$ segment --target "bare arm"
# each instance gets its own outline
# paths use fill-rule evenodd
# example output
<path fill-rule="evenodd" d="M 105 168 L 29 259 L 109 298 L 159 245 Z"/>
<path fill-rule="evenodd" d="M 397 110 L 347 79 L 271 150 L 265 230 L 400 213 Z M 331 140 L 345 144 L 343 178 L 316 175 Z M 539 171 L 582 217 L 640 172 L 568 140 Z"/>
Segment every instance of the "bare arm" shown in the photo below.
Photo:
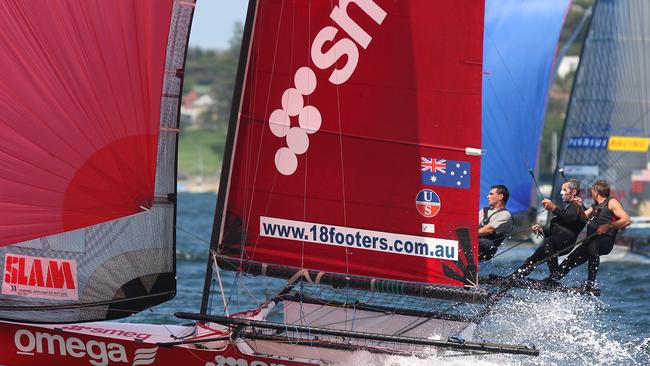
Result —
<path fill-rule="evenodd" d="M 621 204 L 618 200 L 610 200 L 608 204 L 609 209 L 613 212 L 616 217 L 618 217 L 618 220 L 612 223 L 611 226 L 612 229 L 621 229 L 626 227 L 630 225 L 631 221 L 629 215 L 626 213 Z"/>
<path fill-rule="evenodd" d="M 484 226 L 479 228 L 478 233 L 479 237 L 481 237 L 489 235 L 495 232 L 497 230 L 492 225 L 488 224 Z"/>
<path fill-rule="evenodd" d="M 630 225 L 631 221 L 628 214 L 624 210 L 622 206 L 618 200 L 609 200 L 608 207 L 618 219 L 610 224 L 603 224 L 598 227 L 596 231 L 598 235 L 603 235 L 611 229 L 621 229 L 626 227 Z"/>

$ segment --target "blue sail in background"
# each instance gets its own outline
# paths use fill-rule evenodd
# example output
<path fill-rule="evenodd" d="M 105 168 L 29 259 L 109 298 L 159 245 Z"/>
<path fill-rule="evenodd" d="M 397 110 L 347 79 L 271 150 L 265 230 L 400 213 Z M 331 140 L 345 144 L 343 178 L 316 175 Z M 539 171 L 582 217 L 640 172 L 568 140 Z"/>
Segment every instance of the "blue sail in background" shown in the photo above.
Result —
<path fill-rule="evenodd" d="M 529 210 L 533 183 L 529 170 L 534 168 L 540 143 L 550 78 L 560 31 L 571 0 L 487 0 L 485 11 L 484 54 L 483 68 L 486 73 L 483 79 L 482 148 L 487 151 L 481 162 L 481 205 L 487 205 L 486 195 L 493 184 L 504 184 L 510 189 L 510 198 L 506 206 L 512 212 L 520 212 Z"/>

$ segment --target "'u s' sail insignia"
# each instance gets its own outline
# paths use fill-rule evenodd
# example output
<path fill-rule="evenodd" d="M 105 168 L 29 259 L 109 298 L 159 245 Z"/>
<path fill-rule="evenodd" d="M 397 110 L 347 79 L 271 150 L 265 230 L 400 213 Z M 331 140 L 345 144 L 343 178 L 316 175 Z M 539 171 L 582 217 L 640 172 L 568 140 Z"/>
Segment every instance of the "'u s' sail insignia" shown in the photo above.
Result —
<path fill-rule="evenodd" d="M 424 189 L 419 191 L 416 198 L 416 207 L 419 213 L 423 216 L 429 218 L 433 217 L 437 215 L 441 208 L 441 201 L 439 196 L 432 190 L 428 189 Z"/>

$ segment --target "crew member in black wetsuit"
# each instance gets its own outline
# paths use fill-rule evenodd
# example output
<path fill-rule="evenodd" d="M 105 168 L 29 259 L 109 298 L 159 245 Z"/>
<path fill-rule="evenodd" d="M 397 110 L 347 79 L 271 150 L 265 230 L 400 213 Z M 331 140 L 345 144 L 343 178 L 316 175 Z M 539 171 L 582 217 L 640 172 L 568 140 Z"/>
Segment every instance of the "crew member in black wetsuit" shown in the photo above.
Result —
<path fill-rule="evenodd" d="M 546 260 L 551 276 L 558 270 L 558 254 L 564 254 L 568 253 L 568 248 L 575 243 L 578 235 L 582 230 L 586 224 L 586 218 L 584 216 L 585 207 L 577 203 L 573 200 L 578 196 L 580 189 L 580 184 L 577 179 L 571 178 L 564 182 L 561 189 L 561 197 L 566 206 L 561 209 L 550 200 L 545 198 L 542 202 L 543 207 L 554 214 L 548 229 L 544 229 L 538 224 L 532 225 L 532 230 L 537 234 L 545 237 L 542 245 L 536 250 L 534 254 L 527 258 L 520 268 L 511 275 L 513 278 L 522 278 L 528 276 L 534 269 L 538 265 L 542 263 Z"/>
<path fill-rule="evenodd" d="M 618 200 L 610 196 L 610 185 L 604 180 L 597 180 L 591 188 L 591 195 L 594 200 L 594 204 L 584 212 L 584 217 L 589 219 L 587 227 L 587 237 L 594 236 L 578 247 L 561 263 L 558 270 L 550 276 L 551 281 L 562 279 L 572 269 L 588 261 L 588 278 L 582 287 L 588 291 L 594 289 L 596 277 L 600 262 L 600 256 L 609 254 L 613 249 L 615 237 L 619 229 L 627 227 L 631 222 L 629 217 Z M 575 200 L 581 204 L 581 200 Z"/>
<path fill-rule="evenodd" d="M 503 241 L 513 229 L 514 226 L 512 216 L 505 206 L 509 197 L 509 192 L 506 186 L 502 185 L 493 185 L 490 190 L 487 197 L 489 206 L 485 207 L 479 211 L 479 228 L 478 232 L 479 240 L 479 261 L 486 261 L 494 257 L 499 247 Z"/>

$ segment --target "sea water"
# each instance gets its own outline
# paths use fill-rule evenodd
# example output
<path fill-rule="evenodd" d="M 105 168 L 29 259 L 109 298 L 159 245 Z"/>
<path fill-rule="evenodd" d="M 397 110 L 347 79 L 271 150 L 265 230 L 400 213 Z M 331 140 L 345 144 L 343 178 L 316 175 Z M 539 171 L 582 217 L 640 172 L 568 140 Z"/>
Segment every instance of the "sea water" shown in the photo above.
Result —
<path fill-rule="evenodd" d="M 366 352 L 358 352 L 354 363 L 358 365 L 442 365 L 499 365 L 650 365 L 650 265 L 646 260 L 621 262 L 606 262 L 602 264 L 598 276 L 603 296 L 596 297 L 524 290 L 513 290 L 478 327 L 474 340 L 534 345 L 541 350 L 539 357 L 511 355 L 488 355 L 468 356 L 440 359 L 434 356 L 427 359 L 404 357 L 378 358 Z M 172 315 L 175 311 L 197 312 L 200 306 L 216 197 L 212 193 L 198 194 L 181 193 L 179 197 L 177 231 L 177 258 L 178 292 L 175 299 L 129 318 L 125 321 L 164 324 L 175 324 L 187 322 Z M 229 300 L 238 307 L 253 307 L 284 282 L 279 280 L 258 278 L 254 281 L 247 281 L 247 288 L 236 293 L 232 292 L 233 272 L 221 271 L 223 286 Z M 519 265 L 531 251 L 517 248 L 481 268 L 481 274 L 508 272 Z M 576 286 L 587 276 L 584 266 L 575 270 L 563 282 Z M 223 309 L 221 296 L 213 296 L 210 305 L 214 312 Z M 547 268 L 539 268 L 531 277 L 541 278 L 547 274 Z"/>

